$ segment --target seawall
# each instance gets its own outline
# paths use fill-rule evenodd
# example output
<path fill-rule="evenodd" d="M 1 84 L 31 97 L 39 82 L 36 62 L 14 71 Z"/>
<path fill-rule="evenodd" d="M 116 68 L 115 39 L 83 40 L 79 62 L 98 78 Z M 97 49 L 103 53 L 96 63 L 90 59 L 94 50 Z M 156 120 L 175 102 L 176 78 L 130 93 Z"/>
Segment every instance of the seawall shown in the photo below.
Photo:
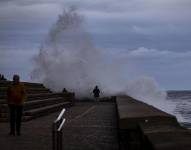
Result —
<path fill-rule="evenodd" d="M 175 116 L 171 115 L 160 110 L 152 106 L 139 101 L 131 97 L 127 96 L 116 96 L 116 102 L 118 118 L 118 125 L 120 142 L 120 146 L 122 150 L 179 150 L 191 150 L 191 133 L 188 129 L 181 127 L 177 120 Z"/>

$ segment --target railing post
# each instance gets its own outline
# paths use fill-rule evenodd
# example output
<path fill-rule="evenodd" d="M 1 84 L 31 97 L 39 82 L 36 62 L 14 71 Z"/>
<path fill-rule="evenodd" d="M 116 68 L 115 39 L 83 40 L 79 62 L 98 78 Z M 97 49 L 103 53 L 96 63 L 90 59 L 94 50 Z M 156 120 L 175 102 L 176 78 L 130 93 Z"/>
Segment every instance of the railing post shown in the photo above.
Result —
<path fill-rule="evenodd" d="M 62 144 L 63 146 L 62 141 L 63 143 L 62 138 L 62 129 L 60 132 L 60 142 L 61 140 L 60 146 L 60 150 L 62 150 Z"/>
<path fill-rule="evenodd" d="M 57 123 L 55 122 L 53 123 L 52 132 L 52 138 L 53 150 L 57 150 L 57 132 L 56 134 L 57 127 Z"/>
<path fill-rule="evenodd" d="M 59 142 L 60 144 L 59 137 L 59 131 L 56 131 L 56 136 L 57 134 L 56 141 L 57 141 L 56 144 L 57 150 L 61 150 L 59 148 Z"/>
<path fill-rule="evenodd" d="M 57 136 L 58 140 L 57 138 L 58 142 L 58 146 L 57 144 L 58 147 L 58 150 L 62 150 L 62 131 L 57 131 L 58 137 Z"/>
<path fill-rule="evenodd" d="M 54 126 L 55 126 L 53 122 L 52 127 L 52 149 L 55 150 L 55 133 Z"/>
<path fill-rule="evenodd" d="M 65 119 L 63 117 L 65 110 L 66 109 L 63 109 L 57 118 L 54 122 L 52 126 L 52 146 L 53 150 L 62 150 L 62 128 L 65 122 Z"/>

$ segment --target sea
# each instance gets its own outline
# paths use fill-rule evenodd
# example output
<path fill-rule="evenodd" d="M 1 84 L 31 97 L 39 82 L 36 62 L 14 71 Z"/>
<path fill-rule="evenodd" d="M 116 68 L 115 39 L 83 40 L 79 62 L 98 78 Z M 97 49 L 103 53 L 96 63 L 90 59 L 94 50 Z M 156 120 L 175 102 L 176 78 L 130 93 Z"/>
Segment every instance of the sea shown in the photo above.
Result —
<path fill-rule="evenodd" d="M 174 106 L 175 106 L 173 110 L 173 115 L 175 115 L 179 122 L 182 126 L 187 128 L 190 129 L 191 129 L 191 90 L 185 90 L 183 91 L 167 91 L 167 101 L 169 101 Z"/>

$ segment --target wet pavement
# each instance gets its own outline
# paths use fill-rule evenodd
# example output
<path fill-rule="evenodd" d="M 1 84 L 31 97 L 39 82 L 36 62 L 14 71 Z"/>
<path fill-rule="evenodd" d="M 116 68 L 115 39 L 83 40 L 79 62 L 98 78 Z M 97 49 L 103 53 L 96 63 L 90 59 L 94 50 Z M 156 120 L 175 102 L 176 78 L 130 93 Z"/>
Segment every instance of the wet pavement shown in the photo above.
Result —
<path fill-rule="evenodd" d="M 117 125 L 117 121 L 116 108 L 115 103 L 111 102 L 78 102 L 72 107 L 67 109 L 65 115 L 66 121 L 63 130 L 63 149 L 66 150 L 119 150 L 118 140 Z M 51 133 L 53 119 L 54 121 L 59 113 L 59 112 L 27 122 L 22 123 L 22 136 L 8 136 L 9 130 L 9 123 L 0 123 L 0 149 L 5 150 L 52 150 L 52 131 Z"/>

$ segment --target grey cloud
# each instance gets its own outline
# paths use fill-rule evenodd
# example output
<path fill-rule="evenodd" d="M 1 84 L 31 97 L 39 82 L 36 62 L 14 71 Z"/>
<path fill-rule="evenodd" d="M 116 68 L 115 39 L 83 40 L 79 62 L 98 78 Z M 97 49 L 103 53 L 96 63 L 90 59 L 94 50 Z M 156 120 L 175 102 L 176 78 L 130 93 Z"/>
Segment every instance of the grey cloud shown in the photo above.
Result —
<path fill-rule="evenodd" d="M 177 51 L 160 50 L 154 49 L 150 49 L 142 47 L 142 48 L 135 49 L 131 50 L 127 49 L 116 49 L 109 50 L 111 49 L 105 49 L 105 57 L 109 57 L 112 61 L 116 63 L 116 62 L 121 64 L 122 68 L 127 68 L 128 71 L 129 67 L 133 68 L 137 71 L 138 69 L 138 72 L 136 72 L 135 76 L 145 76 L 152 77 L 156 79 L 160 86 L 166 89 L 190 89 L 190 81 L 189 83 L 191 72 L 188 68 L 190 68 L 191 66 L 191 51 L 182 52 L 181 50 L 176 52 Z"/>
<path fill-rule="evenodd" d="M 44 5 L 34 5 L 22 6 L 11 4 L 13 5 L 8 5 L 4 6 L 0 5 L 0 40 L 1 50 L 10 48 L 15 47 L 15 49 L 19 48 L 24 48 L 28 49 L 30 47 L 35 48 L 33 47 L 38 48 L 42 40 L 44 35 L 47 34 L 52 25 L 55 21 L 57 19 L 58 15 L 62 9 L 60 6 L 56 5 L 52 5 L 48 4 Z"/>
<path fill-rule="evenodd" d="M 0 0 L 0 3 L 6 5 L 11 5 L 11 4 L 23 6 L 29 5 L 33 5 L 48 4 L 63 3 L 63 0 Z"/>
<path fill-rule="evenodd" d="M 0 50 L 0 72 L 4 74 L 8 79 L 12 79 L 12 75 L 16 73 L 20 74 L 21 78 L 21 80 L 30 81 L 30 76 L 29 74 L 33 68 L 33 57 L 38 53 L 37 49 L 31 49 L 27 51 L 25 50 L 27 49 L 19 49 L 15 50 L 15 49 L 10 50 L 11 49 L 3 51 Z"/>
<path fill-rule="evenodd" d="M 138 56 L 132 55 L 133 52 L 126 51 L 122 54 L 126 56 L 139 66 L 145 74 L 156 77 L 157 80 L 165 87 L 172 88 L 180 85 L 183 87 L 189 87 L 189 82 L 177 83 L 172 82 L 182 78 L 188 80 L 191 73 L 188 68 L 191 68 L 190 60 L 191 56 L 189 51 L 191 50 L 191 32 L 190 28 L 191 22 L 190 18 L 191 10 L 191 0 L 107 0 L 98 0 L 94 1 L 88 0 L 20 0 L 0 0 L 0 52 L 4 50 L 6 51 L 15 49 L 17 50 L 22 49 L 30 51 L 38 48 L 43 40 L 44 36 L 55 22 L 59 13 L 60 14 L 64 6 L 75 5 L 78 7 L 80 13 L 85 16 L 85 20 L 84 27 L 92 34 L 94 42 L 97 47 L 111 49 L 110 51 L 115 51 L 117 56 L 123 53 L 119 53 L 119 49 L 137 50 L 140 47 L 144 47 L 148 49 L 148 52 L 141 52 L 142 56 Z M 9 59 L 3 61 L 0 55 L 0 70 L 7 70 L 4 72 L 8 72 L 19 69 L 17 66 L 11 67 L 9 65 Z M 27 73 L 29 71 L 26 66 L 31 64 L 26 59 L 24 60 L 18 61 L 18 64 L 28 64 L 20 68 L 25 68 Z M 25 54 L 19 52 L 17 53 L 28 59 L 30 58 L 31 53 Z M 152 49 L 158 51 L 156 52 L 151 51 Z M 172 83 L 166 83 L 170 81 Z M 6 55 L 5 58 L 9 56 Z M 165 72 L 164 74 L 160 72 Z"/>

